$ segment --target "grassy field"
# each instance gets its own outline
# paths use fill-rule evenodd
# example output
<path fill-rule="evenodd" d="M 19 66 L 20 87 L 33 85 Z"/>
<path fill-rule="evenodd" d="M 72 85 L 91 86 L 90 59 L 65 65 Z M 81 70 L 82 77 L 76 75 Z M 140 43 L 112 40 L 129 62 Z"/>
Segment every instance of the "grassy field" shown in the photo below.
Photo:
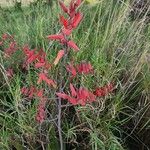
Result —
<path fill-rule="evenodd" d="M 130 15 L 131 10 L 131 6 L 128 1 L 122 2 L 118 2 L 114 0 L 102 0 L 96 5 L 92 7 L 84 3 L 80 8 L 84 15 L 83 20 L 80 25 L 73 33 L 72 37 L 81 49 L 75 57 L 75 61 L 86 60 L 91 61 L 95 71 L 93 76 L 87 76 L 85 82 L 84 78 L 79 78 L 75 81 L 77 85 L 86 85 L 90 90 L 94 86 L 103 86 L 108 83 L 114 82 L 115 88 L 113 92 L 105 97 L 98 98 L 95 103 L 89 104 L 85 106 L 72 106 L 62 110 L 62 132 L 64 149 L 69 150 L 77 149 L 86 150 L 150 150 L 150 126 L 149 122 L 150 114 L 150 53 L 150 26 L 146 21 L 149 8 L 142 17 L 133 19 Z M 23 149 L 55 150 L 60 149 L 59 144 L 58 132 L 56 126 L 56 122 L 51 119 L 56 117 L 55 102 L 50 100 L 55 96 L 47 86 L 45 86 L 46 92 L 51 94 L 49 96 L 50 101 L 46 107 L 48 117 L 42 124 L 38 124 L 35 120 L 36 109 L 37 105 L 37 99 L 31 102 L 26 100 L 21 94 L 20 89 L 24 86 L 35 84 L 35 77 L 37 73 L 32 67 L 27 73 L 19 68 L 23 61 L 23 57 L 19 52 L 12 57 L 7 59 L 4 56 L 4 47 L 0 46 L 0 137 L 0 149 L 4 150 L 7 149 L 25 150 Z M 45 37 L 50 34 L 54 34 L 60 31 L 60 27 L 58 20 L 60 9 L 54 1 L 52 7 L 44 4 L 31 5 L 27 7 L 23 7 L 22 10 L 15 8 L 8 8 L 0 9 L 0 35 L 6 33 L 13 35 L 20 48 L 27 43 L 32 49 L 37 48 L 43 48 L 47 55 L 49 61 L 53 60 L 59 45 L 53 41 L 49 43 Z M 14 77 L 10 80 L 7 76 L 6 71 L 10 66 L 14 71 Z M 51 71 L 52 77 L 57 78 L 57 68 Z"/>
<path fill-rule="evenodd" d="M 13 0 L 1 0 L 0 2 L 0 6 L 5 7 L 13 6 L 14 4 Z M 31 4 L 29 3 L 34 1 L 32 0 L 22 0 L 21 3 L 22 1 L 22 5 L 26 5 Z"/>

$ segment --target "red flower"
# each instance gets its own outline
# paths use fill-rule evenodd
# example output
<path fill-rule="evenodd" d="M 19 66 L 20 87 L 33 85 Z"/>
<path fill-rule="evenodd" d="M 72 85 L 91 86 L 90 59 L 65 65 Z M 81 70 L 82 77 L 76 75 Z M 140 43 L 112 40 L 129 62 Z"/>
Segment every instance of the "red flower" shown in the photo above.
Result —
<path fill-rule="evenodd" d="M 71 96 L 68 95 L 64 93 L 56 93 L 57 96 L 63 99 L 64 99 L 68 100 L 71 104 L 75 105 L 80 104 L 83 106 L 87 103 L 90 102 L 90 103 L 94 101 L 95 101 L 95 95 L 91 92 L 86 89 L 81 87 L 79 90 L 76 90 L 72 84 L 70 84 L 70 86 Z"/>
<path fill-rule="evenodd" d="M 87 63 L 84 62 L 76 66 L 78 72 L 81 73 L 87 74 L 92 73 L 93 73 L 93 68 L 91 64 L 89 63 L 91 62 Z"/>
<path fill-rule="evenodd" d="M 42 123 L 44 120 L 46 116 L 45 108 L 46 104 L 46 98 L 42 97 L 41 96 L 40 101 L 37 109 L 36 120 L 37 122 Z"/>
<path fill-rule="evenodd" d="M 83 16 L 81 13 L 77 12 L 73 19 L 72 23 L 71 24 L 73 28 L 76 28 L 80 22 L 82 20 Z"/>
<path fill-rule="evenodd" d="M 5 48 L 5 52 L 7 56 L 11 56 L 17 49 L 16 44 L 17 46 L 16 42 L 12 41 L 14 42 L 10 42 L 9 46 L 6 50 Z"/>
<path fill-rule="evenodd" d="M 56 59 L 55 57 L 54 65 L 57 65 L 59 61 L 64 55 L 65 54 L 64 50 L 60 50 L 58 53 Z"/>
<path fill-rule="evenodd" d="M 68 25 L 68 21 L 67 18 L 66 20 L 64 16 L 60 15 L 60 21 L 64 26 L 66 28 L 67 30 L 67 28 L 69 24 Z"/>
<path fill-rule="evenodd" d="M 71 73 L 73 78 L 74 77 L 78 74 L 77 73 L 75 67 L 71 64 L 70 64 L 66 66 L 67 71 Z"/>
<path fill-rule="evenodd" d="M 64 28 L 62 29 L 62 33 L 68 36 L 72 33 L 72 29 L 68 29 Z"/>
<path fill-rule="evenodd" d="M 40 98 L 44 97 L 43 96 L 43 91 L 45 90 L 41 89 L 39 90 L 37 90 L 36 95 Z"/>
<path fill-rule="evenodd" d="M 37 59 L 38 55 L 36 54 L 35 53 L 35 48 L 34 50 L 30 50 L 28 46 L 24 46 L 23 49 L 25 56 L 26 54 L 26 59 L 25 64 L 29 64 L 33 62 Z"/>
<path fill-rule="evenodd" d="M 70 88 L 71 94 L 73 97 L 77 96 L 77 93 L 73 85 L 70 83 Z"/>
<path fill-rule="evenodd" d="M 86 89 L 81 87 L 78 92 L 78 95 L 79 103 L 84 106 L 87 102 L 91 102 L 95 101 L 95 97 L 96 98 L 94 94 Z"/>
<path fill-rule="evenodd" d="M 78 46 L 73 42 L 75 41 L 71 41 L 71 40 L 67 42 L 68 46 L 72 48 L 76 51 L 80 51 L 79 50 Z"/>
<path fill-rule="evenodd" d="M 95 95 L 99 97 L 108 95 L 109 93 L 113 91 L 114 87 L 112 83 L 110 83 L 108 84 L 103 87 L 97 87 L 95 91 L 94 92 Z"/>
<path fill-rule="evenodd" d="M 51 35 L 47 36 L 48 39 L 53 40 L 64 40 L 64 36 L 61 34 L 56 35 L 55 33 L 55 35 Z"/>
<path fill-rule="evenodd" d="M 39 76 L 37 83 L 38 84 L 39 84 L 43 81 L 45 81 L 48 85 L 52 85 L 55 89 L 56 87 L 56 83 L 51 79 L 49 79 L 45 73 L 39 73 L 38 77 Z"/>
<path fill-rule="evenodd" d="M 62 93 L 57 92 L 56 95 L 61 98 L 64 99 L 68 99 L 70 97 L 67 95 L 68 94 Z"/>
<path fill-rule="evenodd" d="M 21 94 L 22 94 L 29 97 L 31 100 L 33 97 L 35 93 L 36 95 L 36 91 L 37 91 L 35 87 L 33 86 L 29 87 L 31 88 L 23 87 L 21 90 Z"/>
<path fill-rule="evenodd" d="M 76 7 L 77 5 L 77 7 L 81 4 L 81 0 L 77 0 L 75 4 Z"/>
<path fill-rule="evenodd" d="M 59 3 L 62 9 L 65 13 L 68 13 L 68 9 L 61 0 L 60 2 L 59 0 Z"/>
<path fill-rule="evenodd" d="M 29 88 L 23 87 L 21 89 L 21 94 L 26 95 L 27 95 L 29 90 L 27 89 Z"/>
<path fill-rule="evenodd" d="M 33 86 L 31 86 L 28 92 L 28 94 L 29 98 L 33 98 L 33 96 L 36 92 L 36 88 Z"/>
<path fill-rule="evenodd" d="M 46 54 L 43 50 L 42 48 L 38 53 L 37 56 L 37 60 L 36 58 L 37 61 L 34 66 L 36 67 L 34 68 L 41 68 L 42 67 L 47 70 L 50 68 L 51 68 L 51 64 L 46 60 Z"/>
<path fill-rule="evenodd" d="M 69 11 L 69 16 L 72 18 L 75 14 L 75 10 L 76 8 L 75 7 L 74 0 L 73 0 L 70 2 Z"/>
<path fill-rule="evenodd" d="M 10 36 L 6 33 L 5 32 L 2 36 L 2 39 L 5 40 Z"/>

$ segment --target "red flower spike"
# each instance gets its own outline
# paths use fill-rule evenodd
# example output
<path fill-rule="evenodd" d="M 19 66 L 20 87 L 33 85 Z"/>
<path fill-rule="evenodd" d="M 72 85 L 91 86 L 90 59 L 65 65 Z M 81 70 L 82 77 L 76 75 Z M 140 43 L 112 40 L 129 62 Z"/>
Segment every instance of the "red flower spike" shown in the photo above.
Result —
<path fill-rule="evenodd" d="M 29 88 L 23 87 L 21 89 L 21 94 L 26 95 L 27 95 L 29 90 L 27 89 Z"/>
<path fill-rule="evenodd" d="M 68 13 L 68 9 L 62 1 L 59 1 L 59 3 L 62 9 L 65 13 Z"/>
<path fill-rule="evenodd" d="M 72 23 L 71 24 L 73 28 L 76 28 L 79 24 L 83 17 L 83 15 L 82 14 L 78 12 L 74 17 Z"/>
<path fill-rule="evenodd" d="M 89 73 L 93 73 L 93 68 L 91 64 L 90 65 L 90 61 L 89 63 L 84 63 L 84 62 L 76 66 L 78 72 L 80 73 L 89 74 Z"/>
<path fill-rule="evenodd" d="M 10 42 L 9 46 L 6 50 L 5 48 L 5 52 L 7 56 L 11 56 L 17 49 L 16 46 L 16 42 L 12 41 L 14 42 Z"/>
<path fill-rule="evenodd" d="M 99 97 L 105 96 L 109 94 L 109 93 L 113 91 L 114 87 L 112 83 L 107 84 L 106 86 L 102 87 L 95 88 L 97 89 L 94 91 L 94 95 L 95 95 Z"/>
<path fill-rule="evenodd" d="M 45 73 L 40 73 L 39 76 L 37 83 L 38 84 L 39 84 L 43 81 L 45 81 L 48 85 L 52 85 L 55 89 L 56 88 L 56 84 L 53 80 L 49 79 L 48 78 Z"/>
<path fill-rule="evenodd" d="M 77 0 L 75 4 L 77 7 L 80 6 L 81 2 L 81 0 Z"/>
<path fill-rule="evenodd" d="M 29 98 L 33 98 L 33 96 L 36 92 L 36 90 L 34 86 L 31 86 L 29 92 L 28 91 L 29 97 Z"/>
<path fill-rule="evenodd" d="M 58 53 L 56 59 L 55 57 L 54 65 L 57 65 L 59 61 L 64 55 L 65 54 L 64 50 L 60 50 Z"/>
<path fill-rule="evenodd" d="M 68 26 L 68 21 L 64 16 L 60 15 L 60 21 L 64 26 L 66 29 Z"/>
<path fill-rule="evenodd" d="M 35 64 L 35 68 L 40 68 L 45 66 L 45 62 L 42 63 L 40 62 L 36 63 Z"/>
<path fill-rule="evenodd" d="M 37 109 L 38 109 L 37 112 L 36 117 L 36 121 L 40 123 L 42 123 L 44 120 L 46 116 L 45 107 L 46 103 L 46 99 L 45 98 L 41 98 Z"/>
<path fill-rule="evenodd" d="M 59 35 L 51 35 L 47 36 L 48 39 L 53 40 L 64 40 L 64 36 L 61 34 L 57 34 Z"/>
<path fill-rule="evenodd" d="M 69 96 L 68 99 L 69 102 L 74 105 L 77 105 L 77 99 L 75 98 L 73 98 Z"/>
<path fill-rule="evenodd" d="M 43 89 L 41 89 L 37 91 L 37 96 L 40 98 L 44 97 L 43 96 Z"/>
<path fill-rule="evenodd" d="M 78 74 L 77 73 L 75 67 L 71 64 L 70 64 L 66 66 L 67 71 L 71 73 L 73 78 L 74 77 Z"/>
<path fill-rule="evenodd" d="M 69 47 L 73 48 L 75 51 L 79 51 L 79 49 L 77 45 L 72 41 L 70 41 L 72 40 L 68 41 L 68 43 L 67 43 Z"/>
<path fill-rule="evenodd" d="M 72 18 L 75 14 L 75 7 L 74 0 L 73 0 L 70 2 L 69 11 L 69 16 Z"/>
<path fill-rule="evenodd" d="M 33 62 L 37 59 L 37 55 L 35 54 L 34 54 L 29 57 L 28 58 L 26 61 L 27 64 L 29 64 Z"/>
<path fill-rule="evenodd" d="M 10 36 L 6 33 L 5 32 L 2 36 L 2 39 L 5 40 Z"/>
<path fill-rule="evenodd" d="M 77 96 L 77 93 L 73 85 L 70 83 L 70 88 L 71 94 L 73 97 Z"/>
<path fill-rule="evenodd" d="M 62 33 L 68 36 L 72 33 L 72 29 L 68 29 L 64 28 L 62 29 Z"/>
<path fill-rule="evenodd" d="M 69 97 L 67 94 L 63 93 L 56 93 L 57 96 L 63 99 L 68 99 Z"/>

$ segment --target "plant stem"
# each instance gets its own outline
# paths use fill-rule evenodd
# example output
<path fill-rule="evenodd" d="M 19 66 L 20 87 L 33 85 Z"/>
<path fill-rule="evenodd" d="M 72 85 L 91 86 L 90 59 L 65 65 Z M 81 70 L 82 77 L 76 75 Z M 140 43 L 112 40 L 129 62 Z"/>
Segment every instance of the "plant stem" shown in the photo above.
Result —
<path fill-rule="evenodd" d="M 60 146 L 60 150 L 63 150 L 63 142 L 62 138 L 61 125 L 61 98 L 59 98 L 58 103 L 58 128 L 59 136 Z"/>

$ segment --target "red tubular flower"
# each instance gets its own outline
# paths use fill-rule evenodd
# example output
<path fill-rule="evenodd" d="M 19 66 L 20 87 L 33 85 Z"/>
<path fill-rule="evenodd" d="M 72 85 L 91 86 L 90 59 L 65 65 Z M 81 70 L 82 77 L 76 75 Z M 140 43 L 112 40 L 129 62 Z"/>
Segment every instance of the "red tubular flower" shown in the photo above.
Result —
<path fill-rule="evenodd" d="M 64 93 L 61 93 L 57 92 L 56 95 L 61 98 L 64 99 L 68 99 L 69 97 L 70 96 Z"/>
<path fill-rule="evenodd" d="M 96 100 L 94 99 L 96 98 L 94 94 L 86 89 L 81 87 L 80 86 L 79 90 L 75 90 L 74 86 L 71 84 L 70 85 L 71 96 L 68 95 L 64 93 L 56 93 L 57 96 L 63 99 L 64 99 L 68 100 L 71 104 L 75 105 L 80 104 L 83 106 L 87 103 L 90 102 L 90 103 Z"/>
<path fill-rule="evenodd" d="M 68 36 L 72 33 L 72 29 L 68 29 L 64 28 L 62 29 L 62 33 Z"/>
<path fill-rule="evenodd" d="M 68 25 L 68 21 L 64 16 L 60 15 L 60 21 L 64 26 L 67 30 L 69 23 Z"/>
<path fill-rule="evenodd" d="M 72 18 L 75 14 L 75 8 L 76 10 L 74 0 L 73 0 L 70 2 L 69 11 L 69 16 Z"/>
<path fill-rule="evenodd" d="M 80 104 L 83 106 L 88 102 L 92 102 L 95 101 L 95 97 L 96 98 L 94 94 L 86 89 L 81 87 L 78 92 L 78 96 L 77 96 Z"/>
<path fill-rule="evenodd" d="M 109 93 L 113 91 L 114 87 L 115 86 L 111 83 L 108 84 L 103 87 L 97 87 L 95 91 L 94 90 L 94 95 L 98 96 L 99 97 L 105 96 L 109 94 Z"/>
<path fill-rule="evenodd" d="M 68 46 L 72 48 L 76 51 L 80 51 L 79 50 L 78 46 L 73 42 L 75 41 L 71 41 L 71 40 L 67 42 Z"/>
<path fill-rule="evenodd" d="M 37 122 L 42 123 L 44 120 L 46 116 L 45 108 L 46 102 L 46 98 L 42 97 L 41 96 L 40 101 L 37 109 L 36 120 Z"/>
<path fill-rule="evenodd" d="M 70 64 L 66 66 L 67 71 L 71 73 L 73 78 L 74 77 L 78 74 L 77 73 L 75 67 L 71 64 Z"/>
<path fill-rule="evenodd" d="M 5 40 L 10 36 L 6 33 L 5 32 L 2 36 L 2 39 Z"/>
<path fill-rule="evenodd" d="M 77 99 L 69 96 L 70 95 L 68 95 L 64 93 L 56 93 L 57 96 L 63 99 L 68 100 L 71 104 L 76 105 L 77 103 Z"/>
<path fill-rule="evenodd" d="M 40 89 L 39 91 L 38 89 L 36 93 L 37 97 L 42 98 L 43 97 L 43 93 L 44 89 Z"/>
<path fill-rule="evenodd" d="M 87 74 L 92 73 L 93 73 L 93 68 L 91 64 L 89 63 L 91 62 L 85 63 L 84 62 L 76 66 L 78 72 L 81 73 Z"/>
<path fill-rule="evenodd" d="M 35 63 L 35 68 L 40 68 L 45 66 L 45 62 L 39 62 Z"/>
<path fill-rule="evenodd" d="M 51 35 L 47 36 L 48 39 L 53 40 L 64 40 L 64 36 L 61 34 L 56 35 L 55 33 L 55 35 Z"/>
<path fill-rule="evenodd" d="M 36 92 L 36 88 L 33 86 L 31 86 L 28 92 L 28 94 L 29 98 L 33 98 L 33 96 Z"/>
<path fill-rule="evenodd" d="M 70 83 L 70 88 L 71 94 L 73 97 L 77 96 L 77 93 L 73 85 Z"/>
<path fill-rule="evenodd" d="M 15 51 L 16 53 L 17 47 L 15 46 L 17 46 L 16 42 L 12 41 L 14 42 L 10 42 L 9 46 L 6 50 L 5 48 L 5 52 L 7 56 L 11 56 Z"/>
<path fill-rule="evenodd" d="M 37 83 L 38 84 L 39 84 L 43 81 L 45 81 L 48 85 L 52 85 L 55 89 L 56 87 L 56 83 L 51 79 L 49 79 L 45 73 L 39 73 L 38 77 L 39 76 Z"/>
<path fill-rule="evenodd" d="M 35 93 L 36 95 L 36 91 L 37 91 L 35 87 L 33 86 L 29 87 L 31 88 L 23 87 L 21 90 L 21 94 L 22 94 L 29 97 L 31 100 L 33 97 Z"/>
<path fill-rule="evenodd" d="M 73 19 L 72 23 L 71 24 L 73 28 L 76 28 L 79 24 L 83 17 L 83 15 L 81 13 L 77 12 Z"/>
<path fill-rule="evenodd" d="M 35 53 L 35 48 L 34 50 L 30 50 L 28 46 L 24 46 L 23 49 L 25 56 L 26 54 L 26 59 L 25 63 L 28 64 L 32 63 L 33 62 L 37 59 L 38 55 L 36 54 Z"/>
<path fill-rule="evenodd" d="M 29 88 L 23 87 L 21 89 L 21 94 L 26 95 L 27 95 L 29 90 L 27 89 Z"/>
<path fill-rule="evenodd" d="M 56 59 L 55 57 L 54 65 L 57 65 L 59 61 L 64 55 L 65 54 L 64 50 L 60 50 L 58 53 Z"/>
<path fill-rule="evenodd" d="M 62 1 L 59 1 L 59 3 L 62 9 L 65 13 L 68 13 L 68 9 Z"/>
<path fill-rule="evenodd" d="M 36 61 L 37 57 L 38 57 L 37 54 L 32 53 L 34 54 L 32 55 L 31 56 L 27 58 L 26 63 L 29 64 L 35 61 Z"/>
<path fill-rule="evenodd" d="M 77 0 L 75 4 L 77 8 L 81 3 L 81 0 Z"/>

